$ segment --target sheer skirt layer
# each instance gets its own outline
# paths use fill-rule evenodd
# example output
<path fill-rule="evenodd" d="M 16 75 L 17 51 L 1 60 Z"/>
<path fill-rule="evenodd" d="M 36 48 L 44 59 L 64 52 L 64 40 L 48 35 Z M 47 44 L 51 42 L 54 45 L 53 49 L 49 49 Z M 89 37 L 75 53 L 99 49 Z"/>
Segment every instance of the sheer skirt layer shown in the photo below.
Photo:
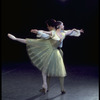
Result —
<path fill-rule="evenodd" d="M 66 76 L 66 72 L 62 56 L 63 56 L 63 52 L 62 51 L 57 49 L 57 47 L 59 44 L 60 43 L 56 41 L 51 39 L 45 40 L 47 39 L 26 39 L 26 47 L 29 57 L 30 58 L 32 63 L 41 71 L 45 73 L 46 73 L 47 76 L 53 76 L 62 77 Z"/>

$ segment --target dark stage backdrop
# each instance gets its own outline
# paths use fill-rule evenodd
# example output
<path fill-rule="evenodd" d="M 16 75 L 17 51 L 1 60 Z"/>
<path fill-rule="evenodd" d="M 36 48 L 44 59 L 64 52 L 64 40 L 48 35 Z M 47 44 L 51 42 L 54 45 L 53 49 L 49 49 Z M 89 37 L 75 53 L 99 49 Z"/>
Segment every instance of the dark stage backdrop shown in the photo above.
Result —
<path fill-rule="evenodd" d="M 98 65 L 98 51 L 99 53 L 98 46 L 99 46 L 98 41 L 98 37 L 99 31 L 98 33 L 98 28 L 99 14 L 98 16 L 99 11 L 98 4 L 98 0 L 2 0 L 1 3 L 1 30 L 1 41 L 2 51 L 1 49 L 2 57 L 2 63 L 17 62 L 28 62 L 30 61 L 27 54 L 25 45 L 11 40 L 7 37 L 7 33 L 9 32 L 17 37 L 24 38 L 36 38 L 34 34 L 30 33 L 30 29 L 34 28 L 47 30 L 46 26 L 44 22 L 48 19 L 52 18 L 63 21 L 65 26 L 65 29 L 70 29 L 75 28 L 84 30 L 84 34 L 83 34 L 79 37 L 67 37 L 64 41 L 63 51 L 64 53 L 64 60 L 66 64 L 72 64 L 91 65 Z"/>

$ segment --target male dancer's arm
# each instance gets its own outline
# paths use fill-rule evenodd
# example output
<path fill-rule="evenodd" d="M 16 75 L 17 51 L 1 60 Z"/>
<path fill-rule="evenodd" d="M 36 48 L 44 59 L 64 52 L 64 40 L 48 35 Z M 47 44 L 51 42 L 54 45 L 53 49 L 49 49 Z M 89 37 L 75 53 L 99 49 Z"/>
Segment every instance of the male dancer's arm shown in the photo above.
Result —
<path fill-rule="evenodd" d="M 71 29 L 73 30 L 64 30 L 64 34 L 65 32 L 66 36 L 69 35 L 70 36 L 74 36 L 78 37 L 82 34 L 80 33 L 84 33 L 83 29 L 80 30 L 76 29 Z"/>

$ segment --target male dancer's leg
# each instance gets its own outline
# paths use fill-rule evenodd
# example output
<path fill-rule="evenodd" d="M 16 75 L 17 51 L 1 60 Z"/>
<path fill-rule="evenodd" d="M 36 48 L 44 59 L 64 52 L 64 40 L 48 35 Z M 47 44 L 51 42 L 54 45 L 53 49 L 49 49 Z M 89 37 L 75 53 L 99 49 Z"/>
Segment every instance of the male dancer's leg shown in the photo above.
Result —
<path fill-rule="evenodd" d="M 65 93 L 64 88 L 64 77 L 59 77 L 61 89 L 61 93 L 64 94 Z"/>

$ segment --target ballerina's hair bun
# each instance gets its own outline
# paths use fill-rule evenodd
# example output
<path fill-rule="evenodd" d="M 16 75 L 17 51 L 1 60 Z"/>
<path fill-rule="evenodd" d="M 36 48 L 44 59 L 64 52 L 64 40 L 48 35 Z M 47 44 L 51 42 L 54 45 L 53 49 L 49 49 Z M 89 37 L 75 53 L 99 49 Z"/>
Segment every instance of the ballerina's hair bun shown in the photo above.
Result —
<path fill-rule="evenodd" d="M 50 26 L 54 27 L 56 22 L 58 22 L 54 19 L 50 19 L 44 22 Z"/>

